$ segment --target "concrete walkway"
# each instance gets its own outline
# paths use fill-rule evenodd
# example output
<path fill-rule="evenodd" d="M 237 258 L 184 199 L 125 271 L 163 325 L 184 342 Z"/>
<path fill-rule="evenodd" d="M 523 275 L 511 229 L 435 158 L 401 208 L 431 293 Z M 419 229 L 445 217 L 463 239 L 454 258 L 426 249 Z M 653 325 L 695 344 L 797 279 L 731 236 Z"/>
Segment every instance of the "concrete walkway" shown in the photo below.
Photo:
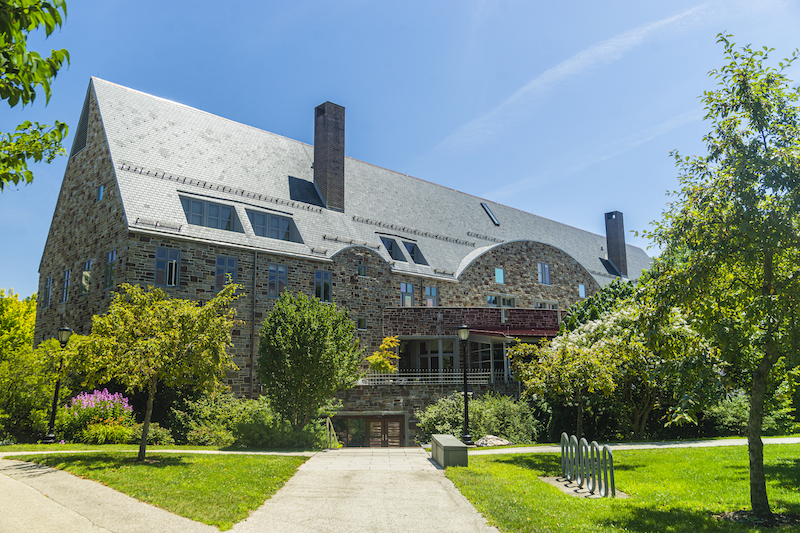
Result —
<path fill-rule="evenodd" d="M 232 533 L 293 532 L 404 532 L 409 531 L 464 532 L 496 532 L 459 492 L 422 448 L 347 448 L 300 455 L 312 456 L 283 487 L 248 518 L 232 527 Z M 217 528 L 198 523 L 137 500 L 98 483 L 47 467 L 11 460 L 0 460 L 0 533 L 101 533 L 188 533 L 217 532 Z M 616 450 L 747 445 L 745 439 L 609 445 Z M 487 450 L 471 449 L 469 455 L 521 453 L 560 453 L 558 445 Z M 765 444 L 798 444 L 800 438 L 763 438 Z M 0 457 L 31 452 L 0 453 Z M 67 453 L 61 450 L 50 453 Z"/>
<path fill-rule="evenodd" d="M 330 450 L 317 453 L 301 466 L 289 481 L 247 519 L 236 524 L 231 531 L 235 533 L 276 532 L 404 532 L 417 530 L 443 532 L 496 532 L 453 485 L 422 448 L 373 449 Z M 11 460 L 0 460 L 0 533 L 33 533 L 57 531 L 61 533 L 108 532 L 130 533 L 215 532 L 216 528 L 183 518 L 130 497 L 98 483 L 47 467 Z"/>

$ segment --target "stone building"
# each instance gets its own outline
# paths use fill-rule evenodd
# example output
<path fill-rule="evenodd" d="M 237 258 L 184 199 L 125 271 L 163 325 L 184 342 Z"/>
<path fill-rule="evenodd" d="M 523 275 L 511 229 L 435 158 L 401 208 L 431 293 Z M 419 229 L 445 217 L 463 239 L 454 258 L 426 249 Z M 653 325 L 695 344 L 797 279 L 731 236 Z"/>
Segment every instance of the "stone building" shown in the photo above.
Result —
<path fill-rule="evenodd" d="M 413 409 L 459 388 L 460 348 L 455 329 L 464 322 L 471 327 L 467 362 L 475 390 L 517 391 L 503 352 L 512 338 L 530 340 L 555 334 L 563 310 L 617 277 L 635 279 L 650 261 L 642 249 L 625 244 L 622 213 L 606 213 L 607 238 L 344 156 L 344 107 L 327 102 L 314 109 L 315 142 L 312 146 L 95 78 L 89 85 L 40 266 L 35 342 L 52 337 L 63 324 L 88 334 L 92 316 L 104 312 L 118 283 L 162 286 L 170 296 L 204 301 L 214 295 L 228 274 L 245 289 L 235 306 L 245 325 L 234 331 L 233 361 L 240 367 L 225 377 L 233 392 L 245 398 L 259 395 L 256 372 L 259 325 L 282 290 L 301 291 L 348 309 L 367 355 L 375 350 L 385 336 L 400 335 L 401 372 L 394 380 L 370 375 L 360 387 L 342 394 L 345 404 L 340 414 L 372 445 L 403 444 L 414 436 Z"/>

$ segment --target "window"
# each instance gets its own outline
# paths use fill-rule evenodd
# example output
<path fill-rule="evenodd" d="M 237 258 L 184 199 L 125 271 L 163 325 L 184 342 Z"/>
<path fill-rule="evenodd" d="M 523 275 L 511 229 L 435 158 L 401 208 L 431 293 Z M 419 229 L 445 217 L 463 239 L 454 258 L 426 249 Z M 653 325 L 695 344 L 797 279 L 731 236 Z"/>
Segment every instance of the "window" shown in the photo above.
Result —
<path fill-rule="evenodd" d="M 45 283 L 44 293 L 43 300 L 43 307 L 45 308 L 49 307 L 50 303 L 51 292 L 52 286 L 52 277 L 47 277 Z"/>
<path fill-rule="evenodd" d="M 556 302 L 534 301 L 533 307 L 536 309 L 541 309 L 558 310 L 558 303 Z"/>
<path fill-rule="evenodd" d="M 254 233 L 258 236 L 287 241 L 298 242 L 303 242 L 295 225 L 293 219 L 275 214 L 246 210 L 247 214 L 252 226 Z"/>
<path fill-rule="evenodd" d="M 104 285 L 104 289 L 110 289 L 114 287 L 115 268 L 116 256 L 116 251 L 114 250 L 107 253 L 105 270 Z"/>
<path fill-rule="evenodd" d="M 425 297 L 425 303 L 426 307 L 438 307 L 438 292 L 437 287 L 424 287 Z"/>
<path fill-rule="evenodd" d="M 83 269 L 81 273 L 80 286 L 80 294 L 83 295 L 88 294 L 90 289 L 91 273 L 92 264 L 92 260 L 89 260 L 84 263 Z"/>
<path fill-rule="evenodd" d="M 495 282 L 498 284 L 505 284 L 504 277 L 504 269 L 500 268 L 495 268 Z"/>
<path fill-rule="evenodd" d="M 421 252 L 417 244 L 409 242 L 403 242 L 403 243 L 412 259 L 414 263 L 425 265 L 428 264 Z"/>
<path fill-rule="evenodd" d="M 61 299 L 61 303 L 64 303 L 68 301 L 70 280 L 71 274 L 71 269 L 66 269 L 64 273 Z"/>
<path fill-rule="evenodd" d="M 367 266 L 365 265 L 358 265 L 357 268 L 357 275 L 361 277 L 366 277 L 367 275 Z"/>
<path fill-rule="evenodd" d="M 357 320 L 357 329 L 360 330 L 366 330 L 367 328 L 366 324 L 367 322 L 366 318 L 360 316 Z"/>
<path fill-rule="evenodd" d="M 269 263 L 268 268 L 268 288 L 267 295 L 271 298 L 278 298 L 282 292 L 286 289 L 288 274 L 287 275 L 288 270 L 286 265 L 276 264 Z"/>
<path fill-rule="evenodd" d="M 510 308 L 515 307 L 515 297 L 496 294 L 487 294 L 487 307 L 501 307 Z"/>
<path fill-rule="evenodd" d="M 315 273 L 315 295 L 320 301 L 329 303 L 332 302 L 332 277 L 331 272 L 316 270 Z"/>
<path fill-rule="evenodd" d="M 104 187 L 103 185 L 99 185 L 97 189 L 96 202 L 98 202 L 102 200 L 103 199 Z"/>
<path fill-rule="evenodd" d="M 492 221 L 495 226 L 499 226 L 500 224 L 498 220 L 492 212 L 488 205 L 485 203 L 481 203 L 481 205 L 485 211 Z"/>
<path fill-rule="evenodd" d="M 156 248 L 154 281 L 156 286 L 174 287 L 179 285 L 180 259 L 180 249 L 162 248 Z"/>
<path fill-rule="evenodd" d="M 586 289 L 584 284 L 579 284 L 578 287 L 579 294 L 579 298 L 586 298 Z"/>
<path fill-rule="evenodd" d="M 401 307 L 413 307 L 414 303 L 414 285 L 409 283 L 400 283 L 401 299 Z"/>
<path fill-rule="evenodd" d="M 181 197 L 181 203 L 185 212 L 186 217 L 189 224 L 203 226 L 218 229 L 243 233 L 243 229 L 237 216 L 235 207 L 202 200 L 199 200 L 191 198 Z"/>
<path fill-rule="evenodd" d="M 238 259 L 234 257 L 224 256 L 217 256 L 215 266 L 215 290 L 220 291 L 229 281 L 232 283 L 236 282 L 237 278 Z"/>
<path fill-rule="evenodd" d="M 551 285 L 550 276 L 550 265 L 547 263 L 538 262 L 538 281 L 540 284 Z"/>
<path fill-rule="evenodd" d="M 401 250 L 394 239 L 386 237 L 381 237 L 381 241 L 386 248 L 388 253 L 394 260 L 401 261 L 405 262 L 406 260 Z"/>

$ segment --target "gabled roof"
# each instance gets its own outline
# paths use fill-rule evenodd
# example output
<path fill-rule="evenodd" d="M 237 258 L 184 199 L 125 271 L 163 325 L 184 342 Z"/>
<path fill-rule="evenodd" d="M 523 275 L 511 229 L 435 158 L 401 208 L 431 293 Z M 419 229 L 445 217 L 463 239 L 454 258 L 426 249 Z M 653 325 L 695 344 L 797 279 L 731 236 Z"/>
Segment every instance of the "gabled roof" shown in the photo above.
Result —
<path fill-rule="evenodd" d="M 580 262 L 602 286 L 615 277 L 607 266 L 605 237 L 351 158 L 345 158 L 345 213 L 323 209 L 313 187 L 313 146 L 235 122 L 193 108 L 94 78 L 89 88 L 94 90 L 115 171 L 128 226 L 130 230 L 162 233 L 266 251 L 325 260 L 352 245 L 364 245 L 378 252 L 395 270 L 451 280 L 477 256 L 500 243 L 518 240 L 534 240 L 559 248 Z M 179 196 L 209 199 L 235 206 L 244 230 L 243 234 L 187 224 Z M 302 237 L 303 243 L 283 241 L 254 235 L 245 210 L 252 209 L 291 216 Z M 651 263 L 643 249 L 627 245 L 628 273 L 634 279 Z M 379 236 L 394 236 L 407 261 L 392 260 Z M 429 265 L 414 264 L 402 242 L 416 242 Z M 500 223 L 497 227 L 480 204 L 486 203 Z"/>

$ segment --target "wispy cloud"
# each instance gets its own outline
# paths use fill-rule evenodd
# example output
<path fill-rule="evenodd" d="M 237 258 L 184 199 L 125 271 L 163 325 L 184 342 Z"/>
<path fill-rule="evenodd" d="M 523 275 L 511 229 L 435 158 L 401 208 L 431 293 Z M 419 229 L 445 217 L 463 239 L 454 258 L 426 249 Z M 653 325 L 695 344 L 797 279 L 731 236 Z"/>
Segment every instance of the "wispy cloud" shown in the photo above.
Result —
<path fill-rule="evenodd" d="M 534 179 L 523 179 L 480 194 L 480 196 L 496 201 L 501 202 L 518 194 L 522 191 L 534 189 L 544 183 L 551 183 L 554 176 L 562 179 L 594 165 L 623 154 L 685 124 L 701 120 L 703 116 L 703 111 L 696 109 L 671 118 L 651 127 L 636 132 L 598 147 L 590 154 L 575 159 L 567 158 L 574 163 L 566 167 L 560 164 L 550 172 L 543 172 Z"/>
<path fill-rule="evenodd" d="M 649 37 L 666 30 L 681 26 L 706 17 L 710 9 L 707 3 L 687 10 L 677 15 L 641 26 L 591 46 L 539 75 L 526 84 L 489 112 L 465 124 L 438 144 L 435 149 L 453 149 L 468 148 L 488 140 L 498 132 L 506 129 L 511 121 L 517 120 L 520 112 L 544 92 L 556 85 L 569 79 L 577 77 L 592 69 L 617 61 L 627 52 L 643 42 Z"/>

